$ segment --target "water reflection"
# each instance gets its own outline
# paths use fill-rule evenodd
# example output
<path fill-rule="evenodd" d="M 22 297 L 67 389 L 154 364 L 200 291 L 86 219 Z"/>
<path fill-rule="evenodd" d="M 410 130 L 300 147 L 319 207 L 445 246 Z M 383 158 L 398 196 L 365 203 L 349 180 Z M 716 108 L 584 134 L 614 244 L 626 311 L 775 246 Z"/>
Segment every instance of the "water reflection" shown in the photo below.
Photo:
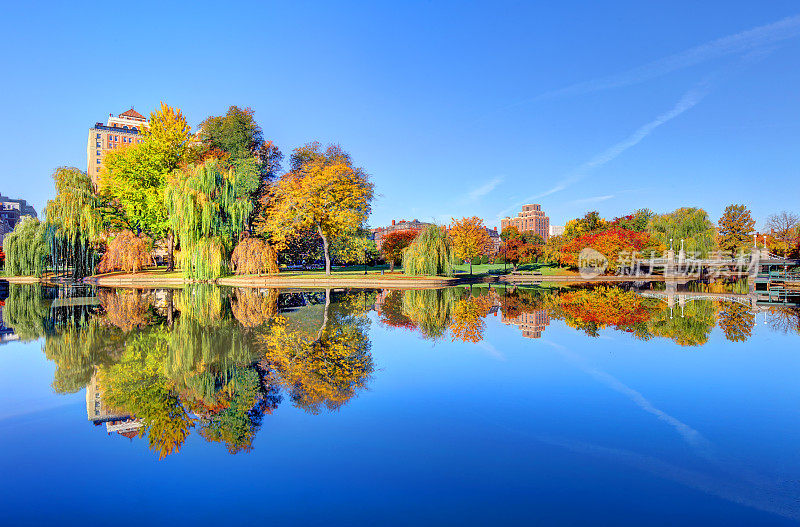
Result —
<path fill-rule="evenodd" d="M 131 438 L 142 437 L 161 458 L 179 451 L 191 433 L 221 444 L 232 454 L 249 451 L 265 418 L 283 404 L 290 404 L 311 414 L 338 411 L 367 387 L 375 371 L 369 335 L 372 315 L 384 326 L 414 333 L 425 339 L 477 343 L 483 341 L 488 317 L 500 315 L 501 323 L 518 327 L 523 338 L 539 339 L 556 321 L 594 338 L 604 331 L 624 332 L 639 340 L 668 339 L 682 346 L 701 346 L 710 340 L 714 327 L 730 342 L 744 342 L 752 336 L 759 312 L 773 331 L 800 332 L 800 314 L 792 307 L 755 305 L 740 284 L 685 284 L 681 286 L 632 284 L 540 287 L 461 287 L 436 290 L 280 292 L 274 289 L 224 289 L 209 285 L 194 285 L 181 290 L 121 290 L 10 285 L 2 304 L 3 339 L 42 340 L 44 355 L 57 366 L 51 386 L 57 393 L 73 393 L 86 388 L 87 419 L 110 432 Z"/>

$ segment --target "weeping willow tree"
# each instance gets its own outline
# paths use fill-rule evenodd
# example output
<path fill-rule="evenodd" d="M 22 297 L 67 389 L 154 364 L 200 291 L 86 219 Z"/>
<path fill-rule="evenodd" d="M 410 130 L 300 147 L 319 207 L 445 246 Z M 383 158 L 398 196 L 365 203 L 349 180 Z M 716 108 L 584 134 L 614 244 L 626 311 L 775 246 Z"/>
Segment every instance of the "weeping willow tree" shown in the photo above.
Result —
<path fill-rule="evenodd" d="M 198 165 L 193 165 L 175 172 L 170 176 L 165 194 L 165 204 L 169 214 L 169 220 L 181 246 L 181 256 L 184 275 L 188 278 L 208 280 L 218 278 L 229 271 L 229 256 L 235 240 L 246 227 L 254 207 L 254 195 L 258 188 L 258 168 L 254 160 L 246 160 L 231 166 L 223 161 L 213 158 Z"/>
<path fill-rule="evenodd" d="M 453 272 L 452 259 L 453 255 L 451 245 L 446 233 L 442 227 L 433 225 L 425 228 L 403 252 L 403 265 L 404 273 L 411 276 L 428 275 L 437 275 L 452 276 Z"/>
<path fill-rule="evenodd" d="M 452 321 L 453 308 L 461 292 L 452 288 L 436 290 L 409 290 L 403 292 L 402 305 L 402 314 L 409 318 L 416 326 L 425 338 L 435 340 L 441 338 L 446 332 Z"/>
<path fill-rule="evenodd" d="M 25 215 L 17 224 L 12 232 L 4 237 L 3 244 L 3 250 L 5 254 L 5 271 L 7 276 L 41 276 L 45 269 L 47 254 L 46 229 L 45 224 L 34 218 Z"/>
<path fill-rule="evenodd" d="M 40 284 L 9 284 L 9 295 L 5 302 L 3 310 L 3 324 L 7 327 L 12 328 L 21 341 L 35 340 L 45 335 L 49 320 L 50 302 L 42 297 L 42 288 Z"/>
<path fill-rule="evenodd" d="M 700 257 L 707 257 L 715 248 L 715 228 L 706 211 L 698 208 L 679 208 L 671 213 L 655 216 L 650 219 L 647 230 L 658 243 L 665 247 L 670 247 L 670 238 L 673 242 L 673 247 L 677 252 L 680 248 L 680 242 L 683 238 L 685 251 L 690 254 L 694 253 Z"/>
<path fill-rule="evenodd" d="M 93 274 L 96 257 L 92 244 L 99 237 L 102 226 L 99 203 L 94 193 L 91 181 L 87 174 L 74 167 L 58 167 L 53 174 L 56 190 L 56 197 L 49 201 L 45 209 L 48 241 L 53 269 L 56 273 L 71 274 L 72 278 L 80 278 Z"/>

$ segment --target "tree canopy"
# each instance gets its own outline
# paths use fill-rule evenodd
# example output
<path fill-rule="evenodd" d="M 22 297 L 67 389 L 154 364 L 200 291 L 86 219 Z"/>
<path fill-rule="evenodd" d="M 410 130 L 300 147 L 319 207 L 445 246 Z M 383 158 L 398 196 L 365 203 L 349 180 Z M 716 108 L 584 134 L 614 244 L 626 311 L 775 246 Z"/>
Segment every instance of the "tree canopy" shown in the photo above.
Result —
<path fill-rule="evenodd" d="M 755 223 L 748 208 L 744 205 L 738 205 L 732 204 L 727 207 L 719 221 L 718 236 L 718 244 L 721 250 L 735 252 L 752 246 Z"/>
<path fill-rule="evenodd" d="M 373 194 L 373 186 L 364 170 L 354 166 L 350 156 L 337 145 L 330 146 L 323 151 L 319 143 L 311 143 L 295 150 L 291 157 L 291 171 L 283 175 L 271 189 L 271 199 L 256 223 L 256 231 L 282 244 L 288 236 L 305 229 L 314 229 L 322 240 L 326 274 L 331 274 L 331 242 L 338 234 L 363 228 L 370 213 Z"/>

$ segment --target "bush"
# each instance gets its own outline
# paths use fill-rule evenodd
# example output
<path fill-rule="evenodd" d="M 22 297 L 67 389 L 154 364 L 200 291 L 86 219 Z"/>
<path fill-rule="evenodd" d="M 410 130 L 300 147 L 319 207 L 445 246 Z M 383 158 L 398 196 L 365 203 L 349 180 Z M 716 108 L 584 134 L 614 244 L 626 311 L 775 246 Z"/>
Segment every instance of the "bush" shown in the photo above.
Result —
<path fill-rule="evenodd" d="M 117 234 L 113 240 L 109 243 L 108 248 L 98 264 L 98 272 L 103 273 L 118 270 L 135 273 L 145 267 L 153 265 L 153 259 L 150 252 L 150 240 L 144 237 L 137 236 L 127 229 Z"/>
<path fill-rule="evenodd" d="M 231 268 L 235 274 L 273 274 L 278 273 L 277 254 L 273 247 L 266 241 L 256 238 L 245 237 L 240 240 L 233 252 L 231 258 Z"/>
<path fill-rule="evenodd" d="M 490 263 L 490 259 L 488 255 L 483 255 L 480 260 L 480 263 L 483 264 L 488 264 Z"/>

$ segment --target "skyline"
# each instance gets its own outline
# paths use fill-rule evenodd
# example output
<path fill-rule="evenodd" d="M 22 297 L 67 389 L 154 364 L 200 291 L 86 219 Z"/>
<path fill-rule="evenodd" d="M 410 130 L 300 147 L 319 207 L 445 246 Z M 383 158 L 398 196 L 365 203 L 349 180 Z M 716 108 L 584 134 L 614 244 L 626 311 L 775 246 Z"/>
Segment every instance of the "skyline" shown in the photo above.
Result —
<path fill-rule="evenodd" d="M 194 129 L 206 116 L 223 114 L 230 105 L 252 107 L 266 139 L 274 141 L 285 154 L 308 141 L 339 142 L 373 178 L 377 196 L 369 224 L 379 227 L 399 218 L 446 222 L 452 217 L 477 215 L 494 227 L 502 216 L 515 216 L 524 203 L 540 203 L 555 226 L 595 208 L 609 218 L 644 206 L 663 213 L 681 206 L 702 206 L 715 221 L 730 202 L 749 205 L 760 229 L 769 214 L 794 208 L 798 171 L 799 105 L 796 95 L 800 16 L 790 3 L 755 6 L 725 4 L 725 21 L 715 16 L 723 4 L 683 9 L 674 3 L 670 9 L 635 5 L 610 13 L 599 7 L 530 7 L 504 4 L 489 12 L 479 7 L 416 4 L 410 9 L 376 6 L 239 7 L 223 13 L 186 13 L 172 6 L 140 4 L 135 11 L 114 7 L 87 15 L 56 4 L 32 16 L 21 6 L 11 6 L 2 42 L 16 52 L 1 59 L 13 78 L 1 104 L 0 147 L 5 162 L 2 194 L 31 201 L 39 212 L 54 192 L 50 173 L 59 165 L 86 167 L 85 134 L 94 123 L 133 107 L 147 116 L 161 100 L 181 108 Z M 134 40 L 111 34 L 104 46 L 91 29 L 109 27 L 126 19 L 145 21 Z M 292 38 L 298 25 L 309 38 Z"/>

